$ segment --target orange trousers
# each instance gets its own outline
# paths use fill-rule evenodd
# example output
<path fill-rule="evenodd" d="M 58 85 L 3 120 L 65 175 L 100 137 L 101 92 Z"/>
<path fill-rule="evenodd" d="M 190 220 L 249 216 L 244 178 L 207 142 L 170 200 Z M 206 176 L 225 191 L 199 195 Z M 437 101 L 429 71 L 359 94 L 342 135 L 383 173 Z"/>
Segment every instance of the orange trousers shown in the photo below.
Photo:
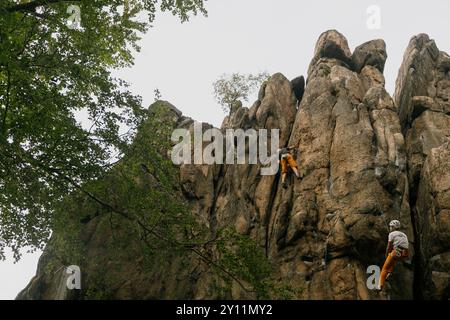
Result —
<path fill-rule="evenodd" d="M 409 255 L 409 254 L 408 250 L 404 249 L 403 250 L 399 250 L 399 254 L 394 248 L 388 255 L 384 264 L 380 275 L 379 284 L 380 287 L 383 287 L 386 279 L 388 275 L 389 274 L 393 273 L 395 265 L 400 261 L 405 260 Z"/>
<path fill-rule="evenodd" d="M 288 165 L 292 168 L 298 168 L 297 164 L 292 155 L 288 154 L 286 157 L 281 159 L 281 163 L 282 171 L 283 174 L 288 172 Z"/>

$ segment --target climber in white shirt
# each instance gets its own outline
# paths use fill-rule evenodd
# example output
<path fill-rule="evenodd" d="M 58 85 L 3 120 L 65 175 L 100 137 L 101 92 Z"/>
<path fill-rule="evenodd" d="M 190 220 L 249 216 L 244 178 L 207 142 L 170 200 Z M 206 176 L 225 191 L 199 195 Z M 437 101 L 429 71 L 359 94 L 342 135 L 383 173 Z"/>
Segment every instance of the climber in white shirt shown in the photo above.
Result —
<path fill-rule="evenodd" d="M 393 274 L 395 264 L 400 261 L 408 258 L 409 254 L 409 242 L 406 234 L 400 231 L 399 230 L 401 226 L 400 221 L 396 220 L 392 220 L 389 225 L 390 231 L 388 238 L 388 243 L 386 253 L 386 260 L 383 266 L 380 276 L 379 283 L 377 289 L 382 290 L 386 279 L 392 272 Z"/>

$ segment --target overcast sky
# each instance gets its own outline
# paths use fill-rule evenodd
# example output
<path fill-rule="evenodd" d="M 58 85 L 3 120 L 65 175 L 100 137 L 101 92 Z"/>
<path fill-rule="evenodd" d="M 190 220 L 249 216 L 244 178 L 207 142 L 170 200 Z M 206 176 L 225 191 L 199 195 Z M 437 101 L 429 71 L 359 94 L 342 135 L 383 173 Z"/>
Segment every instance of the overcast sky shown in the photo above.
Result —
<path fill-rule="evenodd" d="M 129 82 L 133 91 L 143 97 L 144 106 L 148 106 L 154 99 L 154 89 L 158 88 L 162 94 L 162 98 L 172 103 L 186 115 L 198 120 L 219 126 L 224 116 L 220 108 L 214 101 L 212 84 L 222 73 L 254 73 L 265 71 L 271 73 L 280 72 L 290 79 L 306 73 L 317 39 L 321 33 L 329 29 L 336 29 L 347 37 L 351 49 L 366 41 L 382 37 L 386 42 L 388 57 L 385 72 L 387 90 L 393 94 L 396 76 L 405 50 L 411 37 L 419 33 L 426 33 L 435 40 L 440 50 L 450 52 L 449 26 L 450 0 L 429 0 L 425 1 L 411 0 L 323 0 L 319 1 L 287 0 L 207 0 L 206 6 L 209 13 L 207 18 L 199 16 L 183 24 L 169 14 L 158 16 L 154 26 L 141 41 L 142 51 L 137 54 L 134 67 L 128 70 L 121 70 L 117 74 Z M 26 255 L 19 264 L 13 265 L 10 258 L 7 262 L 0 262 L 0 299 L 13 299 L 32 277 L 35 272 L 38 254 Z M 371 5 L 377 5 L 381 11 L 381 29 L 369 29 L 366 24 L 369 17 L 367 10 Z"/>

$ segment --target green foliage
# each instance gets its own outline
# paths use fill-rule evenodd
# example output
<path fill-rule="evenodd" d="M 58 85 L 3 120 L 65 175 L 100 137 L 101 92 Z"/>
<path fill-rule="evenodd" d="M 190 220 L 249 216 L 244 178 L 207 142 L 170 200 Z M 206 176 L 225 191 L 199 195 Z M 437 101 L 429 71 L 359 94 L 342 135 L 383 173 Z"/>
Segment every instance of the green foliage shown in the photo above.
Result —
<path fill-rule="evenodd" d="M 211 230 L 199 221 L 179 190 L 178 170 L 164 154 L 170 148 L 169 139 L 178 117 L 176 113 L 167 103 L 159 101 L 152 105 L 148 112 L 148 119 L 139 128 L 134 142 L 129 146 L 124 158 L 116 164 L 109 174 L 102 179 L 88 183 L 84 187 L 85 192 L 96 195 L 98 201 L 78 192 L 64 199 L 59 208 L 53 224 L 54 232 L 49 253 L 57 259 L 49 270 L 53 272 L 63 265 L 78 264 L 89 274 L 89 285 L 83 293 L 84 299 L 106 299 L 112 296 L 112 288 L 122 281 L 128 261 L 142 258 L 141 271 L 146 277 L 153 277 L 160 272 L 170 269 L 172 263 L 180 264 L 182 269 L 191 268 L 196 261 L 212 269 L 219 280 L 216 289 L 225 299 L 230 291 L 231 285 L 237 283 L 252 296 L 260 299 L 284 297 L 290 297 L 293 291 L 287 286 L 279 285 L 273 278 L 273 270 L 264 253 L 251 238 L 237 234 L 233 229 L 220 230 L 212 239 Z M 88 262 L 84 242 L 93 236 L 86 236 L 86 223 L 95 223 L 95 236 L 105 239 L 101 248 L 90 248 L 98 251 L 94 257 L 90 253 Z M 105 206 L 98 202 L 106 203 L 112 207 Z"/>
<path fill-rule="evenodd" d="M 217 80 L 213 83 L 214 91 L 214 96 L 217 102 L 225 113 L 231 112 L 231 108 L 239 101 L 243 100 L 248 102 L 248 98 L 255 90 L 259 88 L 262 83 L 268 79 L 270 75 L 266 71 L 255 75 L 251 74 L 246 75 L 238 73 L 234 73 L 230 75 L 224 74 Z"/>
<path fill-rule="evenodd" d="M 163 102 L 156 102 L 150 109 L 148 119 L 139 129 L 135 141 L 128 149 L 126 155 L 113 171 L 109 178 L 92 192 L 99 195 L 109 203 L 113 204 L 131 220 L 139 231 L 142 239 L 151 248 L 162 252 L 166 249 L 173 252 L 195 245 L 197 241 L 204 241 L 204 237 L 198 236 L 206 233 L 190 212 L 190 208 L 177 188 L 179 184 L 179 176 L 178 171 L 167 155 L 167 150 L 170 150 L 170 139 L 177 116 L 175 112 L 167 108 Z M 195 238 L 191 235 L 196 234 Z"/>
<path fill-rule="evenodd" d="M 206 13 L 201 0 L 75 0 L 71 1 L 53 0 L 15 1 L 0 1 L 0 238 L 4 239 L 0 245 L 0 257 L 4 258 L 3 247 L 13 247 L 16 259 L 20 258 L 19 248 L 30 245 L 42 248 L 50 235 L 50 230 L 55 231 L 47 251 L 55 260 L 48 271 L 54 272 L 63 265 L 86 264 L 85 225 L 94 219 L 100 220 L 101 232 L 110 231 L 112 239 L 105 248 L 109 255 L 99 258 L 98 266 L 107 261 L 120 261 L 127 254 L 142 252 L 149 266 L 163 261 L 167 263 L 175 256 L 203 259 L 208 256 L 209 230 L 199 223 L 186 202 L 179 196 L 177 172 L 165 154 L 170 147 L 168 138 L 173 128 L 174 112 L 167 112 L 163 102 L 157 102 L 148 112 L 141 107 L 141 100 L 129 92 L 127 82 L 111 77 L 111 70 L 133 65 L 132 53 L 139 50 L 138 37 L 152 25 L 157 9 L 170 12 L 184 22 L 193 14 Z M 220 235 L 216 246 L 220 259 L 208 261 L 227 281 L 243 279 L 260 298 L 268 297 L 273 287 L 270 281 L 271 267 L 260 250 L 250 239 L 227 232 Z M 216 98 L 227 109 L 239 99 L 247 100 L 249 95 L 269 75 L 265 74 L 243 76 L 235 73 L 228 80 L 225 76 L 215 83 Z M 92 283 L 85 296 L 93 298 L 109 298 L 114 277 L 108 278 L 100 269 L 97 277 L 94 271 Z M 68 7 L 72 3 L 81 8 L 81 27 L 77 29 L 68 28 Z M 83 114 L 91 121 L 91 128 L 82 127 L 76 120 L 76 114 Z M 131 129 L 125 134 L 119 129 L 124 126 Z"/>
<path fill-rule="evenodd" d="M 204 13 L 203 1 L 147 0 L 35 0 L 31 1 L 3 0 L 0 4 L 0 238 L 5 239 L 0 244 L 0 258 L 4 258 L 3 247 L 11 247 L 14 251 L 16 260 L 20 258 L 19 248 L 26 246 L 42 247 L 48 238 L 56 204 L 79 185 L 102 178 L 111 167 L 114 161 L 123 155 L 144 115 L 140 99 L 129 92 L 127 83 L 110 75 L 112 69 L 130 66 L 133 62 L 132 50 L 139 50 L 138 42 L 140 35 L 150 27 L 158 9 L 170 12 L 186 22 L 191 14 Z M 81 13 L 81 28 L 75 29 L 67 27 L 70 14 L 66 11 L 71 4 L 79 6 Z M 76 120 L 76 114 L 82 114 L 90 120 L 90 128 L 82 127 Z M 131 129 L 125 134 L 121 130 L 124 126 Z"/>
<path fill-rule="evenodd" d="M 141 259 L 141 273 L 150 277 L 157 270 L 168 269 L 176 257 L 178 262 L 188 265 L 191 249 L 200 246 L 208 240 L 209 230 L 199 223 L 178 189 L 179 182 L 178 170 L 165 154 L 170 146 L 170 137 L 178 116 L 166 102 L 156 102 L 146 112 L 147 120 L 140 125 L 134 142 L 126 148 L 126 155 L 102 178 L 85 184 L 82 191 L 78 191 L 65 198 L 56 209 L 52 225 L 53 235 L 46 253 L 54 258 L 46 268 L 50 274 L 62 266 L 77 264 L 89 277 L 88 286 L 83 292 L 83 299 L 109 299 L 112 295 L 112 290 L 123 278 L 128 261 Z M 90 245 L 90 250 L 96 250 L 96 255 L 86 252 L 87 241 L 91 241 L 93 237 L 104 239 L 100 247 Z"/>
<path fill-rule="evenodd" d="M 224 279 L 225 286 L 216 288 L 221 291 L 223 295 L 230 290 L 233 282 L 236 280 L 247 293 L 253 294 L 256 299 L 289 299 L 295 296 L 296 292 L 290 285 L 277 282 L 273 277 L 274 270 L 261 248 L 251 239 L 247 236 L 238 234 L 234 229 L 224 229 L 219 231 L 217 240 L 215 243 L 218 254 L 217 267 L 215 268 L 221 278 Z"/>

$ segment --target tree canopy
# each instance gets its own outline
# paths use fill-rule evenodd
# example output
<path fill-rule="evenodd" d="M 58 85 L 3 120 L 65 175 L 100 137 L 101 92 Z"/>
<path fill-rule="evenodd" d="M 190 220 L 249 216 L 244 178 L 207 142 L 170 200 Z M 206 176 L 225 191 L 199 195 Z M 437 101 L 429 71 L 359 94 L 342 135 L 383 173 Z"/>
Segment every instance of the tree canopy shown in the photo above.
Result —
<path fill-rule="evenodd" d="M 257 74 L 249 74 L 247 75 L 239 73 L 228 74 L 224 74 L 217 79 L 213 84 L 215 97 L 217 102 L 225 113 L 231 113 L 232 108 L 238 101 L 243 102 L 240 100 L 248 101 L 249 97 L 262 83 L 268 79 L 270 75 L 266 72 L 262 72 Z"/>
<path fill-rule="evenodd" d="M 110 223 L 113 238 L 120 237 L 119 243 L 128 250 L 129 241 L 122 241 L 127 237 L 134 239 L 149 259 L 169 254 L 198 259 L 215 270 L 230 288 L 233 280 L 246 287 L 239 279 L 243 279 L 258 297 L 267 297 L 272 289 L 270 264 L 255 242 L 247 237 L 225 230 L 212 237 L 209 229 L 199 223 L 184 200 L 176 196 L 177 176 L 170 161 L 162 156 L 168 149 L 169 137 L 173 128 L 154 113 L 162 112 L 158 101 L 150 111 L 141 107 L 141 98 L 129 92 L 127 83 L 110 75 L 113 69 L 132 66 L 133 52 L 139 50 L 138 41 L 155 20 L 158 11 L 168 11 L 184 22 L 197 13 L 206 14 L 203 0 L 37 0 L 31 1 L 5 0 L 0 3 L 0 259 L 4 257 L 4 248 L 12 247 L 16 260 L 20 258 L 20 249 L 27 246 L 42 248 L 54 230 L 48 253 L 63 263 L 83 262 L 82 229 L 84 224 L 99 215 Z M 244 81 L 224 82 L 224 104 L 241 98 L 245 99 L 262 78 L 258 76 L 244 76 Z M 80 113 L 88 117 L 91 126 L 82 125 L 76 118 Z M 85 295 L 97 297 L 102 292 L 91 283 L 91 291 Z M 155 90 L 155 101 L 161 98 L 160 90 Z M 216 258 L 212 259 L 212 250 L 218 253 Z M 120 130 L 124 127 L 130 129 L 125 133 Z"/>
<path fill-rule="evenodd" d="M 133 52 L 139 50 L 138 41 L 155 20 L 157 13 L 167 11 L 176 16 L 184 23 L 191 15 L 206 14 L 203 0 L 75 0 L 71 1 L 53 0 L 37 0 L 31 1 L 8 0 L 0 2 L 0 240 L 0 258 L 4 258 L 3 247 L 11 247 L 18 259 L 20 248 L 26 246 L 43 247 L 50 234 L 55 203 L 60 201 L 69 193 L 84 183 L 100 178 L 127 149 L 136 127 L 141 123 L 144 114 L 140 98 L 129 91 L 125 82 L 112 76 L 111 71 L 116 68 L 128 67 L 133 64 Z M 68 6 L 76 6 L 80 11 L 81 24 L 76 28 L 69 24 L 74 15 Z M 90 128 L 83 127 L 77 120 L 77 114 L 84 114 L 90 121 Z M 130 128 L 129 132 L 121 132 L 120 126 Z"/>

